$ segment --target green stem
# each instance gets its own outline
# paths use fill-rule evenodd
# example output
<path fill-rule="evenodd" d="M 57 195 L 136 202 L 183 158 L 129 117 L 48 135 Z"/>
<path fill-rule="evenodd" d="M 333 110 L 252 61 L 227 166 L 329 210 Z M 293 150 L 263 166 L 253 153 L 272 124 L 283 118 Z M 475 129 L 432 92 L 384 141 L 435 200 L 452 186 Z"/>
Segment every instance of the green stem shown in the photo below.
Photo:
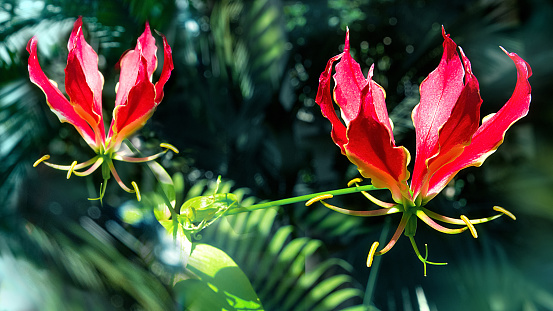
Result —
<path fill-rule="evenodd" d="M 330 194 L 334 196 L 356 193 L 363 191 L 367 191 L 376 190 L 382 188 L 377 188 L 372 185 L 366 185 L 364 186 L 352 187 L 322 192 L 299 196 L 290 198 L 267 202 L 251 205 L 246 207 L 242 207 L 230 210 L 225 215 L 231 215 L 240 213 L 245 212 L 277 206 L 286 205 L 309 200 L 318 196 L 326 194 Z"/>

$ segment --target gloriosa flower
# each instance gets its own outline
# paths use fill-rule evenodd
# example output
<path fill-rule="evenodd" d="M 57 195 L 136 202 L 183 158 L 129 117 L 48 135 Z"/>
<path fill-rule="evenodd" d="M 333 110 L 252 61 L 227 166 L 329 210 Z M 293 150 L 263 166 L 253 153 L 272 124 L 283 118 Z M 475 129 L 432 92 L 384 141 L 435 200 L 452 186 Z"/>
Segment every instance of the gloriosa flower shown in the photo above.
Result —
<path fill-rule="evenodd" d="M 136 182 L 132 182 L 133 189 L 126 186 L 119 177 L 113 164 L 113 160 L 132 162 L 144 162 L 153 160 L 170 150 L 178 152 L 174 147 L 168 144 L 160 144 L 165 150 L 153 156 L 142 158 L 134 158 L 117 154 L 122 141 L 142 127 L 151 116 L 163 97 L 163 88 L 170 76 L 173 66 L 171 48 L 162 34 L 164 49 L 164 62 L 162 72 L 158 82 L 154 84 L 151 80 L 157 66 L 156 45 L 147 22 L 143 33 L 138 39 L 135 49 L 127 51 L 119 61 L 120 77 L 116 89 L 116 98 L 112 121 L 106 137 L 102 109 L 102 93 L 104 78 L 98 70 L 98 55 L 84 39 L 81 16 L 75 23 L 68 42 L 69 53 L 65 70 L 65 91 L 69 97 L 69 101 L 61 92 L 54 81 L 49 80 L 41 68 L 37 56 L 37 38 L 33 36 L 26 47 L 30 54 L 28 65 L 30 80 L 42 89 L 46 96 L 47 103 L 60 120 L 72 124 L 90 147 L 98 154 L 94 158 L 82 163 L 73 162 L 69 167 L 45 162 L 50 156 L 46 155 L 33 164 L 36 166 L 42 162 L 54 168 L 67 171 L 67 179 L 73 174 L 80 176 L 89 175 L 101 166 L 104 180 L 100 193 L 102 199 L 111 171 L 121 188 L 130 193 L 135 193 L 140 201 L 140 195 Z M 91 166 L 84 171 L 77 170 Z"/>
<path fill-rule="evenodd" d="M 403 231 L 410 237 L 419 258 L 427 264 L 426 258 L 421 257 L 412 239 L 416 225 L 417 217 L 438 231 L 448 233 L 460 233 L 467 229 L 476 237 L 474 225 L 494 219 L 502 214 L 482 219 L 469 220 L 464 214 L 458 219 L 440 215 L 425 208 L 425 204 L 438 194 L 454 177 L 461 170 L 470 166 L 480 166 L 488 156 L 494 152 L 503 141 L 507 128 L 528 113 L 531 96 L 531 90 L 528 79 L 531 75 L 530 66 L 516 54 L 503 50 L 513 61 L 517 70 L 517 81 L 514 92 L 505 105 L 496 113 L 485 117 L 480 125 L 480 107 L 482 102 L 477 81 L 471 70 L 470 62 L 459 46 L 460 58 L 455 43 L 442 27 L 444 51 L 439 66 L 420 84 L 420 103 L 413 109 L 412 118 L 416 133 L 416 156 L 411 183 L 407 182 L 410 176 L 407 166 L 410 161 L 410 154 L 406 148 L 396 145 L 385 102 L 385 92 L 382 87 L 372 80 L 374 65 L 370 68 L 367 79 L 363 76 L 360 65 L 350 56 L 349 29 L 346 35 L 344 52 L 330 59 L 320 77 L 316 101 L 320 106 L 323 114 L 332 124 L 331 136 L 342 152 L 356 166 L 363 177 L 370 178 L 374 187 L 390 189 L 394 203 L 383 202 L 365 193 L 367 197 L 384 209 L 357 214 L 361 216 L 383 215 L 399 212 L 404 213 L 400 224 L 390 242 L 382 249 L 377 252 L 378 243 L 373 244 L 368 259 L 369 267 L 374 255 L 380 255 L 390 250 Z M 334 64 L 337 60 L 334 77 L 335 85 L 333 95 L 341 113 L 341 120 L 335 111 L 331 91 L 331 76 Z M 438 224 L 434 220 L 465 226 L 458 229 L 450 229 Z M 331 206 L 322 202 L 336 210 L 350 214 L 355 212 Z M 514 217 L 510 213 L 499 207 L 493 209 Z"/>

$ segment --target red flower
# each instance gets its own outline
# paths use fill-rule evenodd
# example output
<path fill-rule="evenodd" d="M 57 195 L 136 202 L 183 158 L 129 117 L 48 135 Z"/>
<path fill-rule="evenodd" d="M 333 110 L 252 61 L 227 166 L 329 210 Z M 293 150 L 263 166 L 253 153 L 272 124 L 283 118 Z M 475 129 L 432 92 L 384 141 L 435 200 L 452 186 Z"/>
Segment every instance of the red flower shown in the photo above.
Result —
<path fill-rule="evenodd" d="M 139 199 L 138 187 L 133 181 L 134 190 L 125 186 L 115 171 L 112 160 L 119 160 L 133 162 L 140 162 L 153 160 L 165 152 L 146 158 L 130 158 L 116 154 L 123 140 L 141 128 L 151 116 L 163 97 L 163 88 L 170 76 L 173 66 L 171 48 L 162 34 L 164 49 L 164 64 L 160 78 L 155 84 L 150 81 L 157 66 L 156 47 L 154 38 L 147 22 L 144 33 L 138 38 L 135 49 L 127 51 L 119 60 L 120 75 L 119 82 L 116 87 L 116 99 L 112 121 L 106 138 L 102 110 L 102 91 L 104 79 L 98 68 L 98 56 L 89 44 L 85 41 L 82 28 L 82 19 L 80 16 L 75 23 L 68 44 L 69 53 L 65 73 L 65 90 L 70 100 L 61 93 L 54 81 L 48 79 L 40 67 L 37 56 L 37 40 L 34 36 L 28 43 L 27 49 L 30 54 L 28 65 L 30 80 L 42 89 L 46 96 L 47 102 L 53 112 L 57 115 L 61 122 L 67 122 L 73 125 L 87 143 L 98 155 L 90 160 L 79 164 L 75 162 L 68 167 L 44 162 L 49 166 L 68 171 L 68 179 L 72 172 L 81 177 L 90 174 L 103 164 L 107 165 L 122 188 L 129 192 L 136 192 Z M 162 147 L 177 151 L 174 147 L 162 143 Z M 86 171 L 81 173 L 74 170 L 92 166 Z M 50 157 L 46 155 L 34 164 L 36 165 Z"/>
<path fill-rule="evenodd" d="M 472 224 L 482 222 L 474 220 L 454 220 L 426 210 L 423 206 L 443 189 L 461 169 L 471 166 L 480 166 L 488 156 L 494 152 L 503 141 L 505 133 L 512 124 L 527 114 L 531 97 L 528 79 L 531 75 L 530 66 L 516 54 L 503 51 L 514 61 L 517 71 L 517 82 L 513 95 L 497 113 L 484 118 L 480 125 L 480 106 L 482 102 L 479 92 L 479 85 L 471 70 L 470 62 L 461 49 L 459 58 L 456 45 L 442 28 L 444 52 L 439 65 L 420 85 L 420 102 L 413 110 L 412 117 L 416 132 L 416 156 L 411 184 L 407 182 L 410 174 L 407 168 L 411 156 L 405 147 L 395 145 L 391 123 L 388 118 L 385 102 L 385 93 L 382 87 L 372 80 L 374 65 L 370 68 L 367 79 L 363 76 L 359 64 L 353 60 L 349 52 L 349 29 L 346 35 L 344 52 L 330 59 L 320 78 L 316 101 L 320 106 L 323 114 L 332 124 L 331 137 L 351 162 L 357 166 L 362 176 L 370 178 L 375 187 L 389 189 L 396 204 L 379 204 L 386 208 L 400 206 L 404 216 L 396 234 L 384 252 L 391 248 L 407 224 L 412 214 L 416 215 L 435 229 L 449 233 L 457 233 L 468 228 L 473 231 Z M 334 73 L 335 85 L 333 95 L 341 113 L 341 121 L 335 111 L 330 89 L 333 64 L 339 60 Z M 429 218 L 457 224 L 467 224 L 462 230 L 443 228 Z"/>

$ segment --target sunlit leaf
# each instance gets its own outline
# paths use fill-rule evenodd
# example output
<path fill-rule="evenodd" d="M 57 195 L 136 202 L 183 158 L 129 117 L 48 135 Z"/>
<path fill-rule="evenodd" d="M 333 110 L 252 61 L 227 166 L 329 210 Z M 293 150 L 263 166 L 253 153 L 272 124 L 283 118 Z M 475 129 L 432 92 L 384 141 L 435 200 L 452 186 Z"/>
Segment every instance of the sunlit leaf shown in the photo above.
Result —
<path fill-rule="evenodd" d="M 247 277 L 231 258 L 221 250 L 206 244 L 195 244 L 187 267 L 198 276 L 199 280 L 193 279 L 181 281 L 175 286 L 175 290 L 181 293 L 183 300 L 183 305 L 190 310 L 218 310 L 222 309 L 231 310 L 263 310 L 260 302 Z"/>

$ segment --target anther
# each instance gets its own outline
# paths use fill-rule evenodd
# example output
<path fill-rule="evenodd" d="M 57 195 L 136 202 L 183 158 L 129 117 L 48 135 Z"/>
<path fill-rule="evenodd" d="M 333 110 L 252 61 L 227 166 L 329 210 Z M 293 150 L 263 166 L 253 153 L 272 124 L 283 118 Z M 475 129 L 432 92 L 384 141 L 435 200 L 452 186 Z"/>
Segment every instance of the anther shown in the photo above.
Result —
<path fill-rule="evenodd" d="M 503 208 L 498 206 L 494 206 L 493 209 L 494 210 L 502 213 L 506 215 L 514 220 L 516 220 L 516 216 L 509 211 Z"/>
<path fill-rule="evenodd" d="M 168 149 L 172 151 L 177 154 L 179 153 L 178 149 L 172 145 L 167 143 L 162 143 L 161 142 L 160 147 Z"/>
<path fill-rule="evenodd" d="M 331 194 L 324 194 L 315 197 L 309 200 L 305 203 L 305 206 L 309 206 L 312 205 L 312 204 L 322 200 L 333 198 L 333 195 Z"/>
<path fill-rule="evenodd" d="M 355 178 L 351 180 L 347 183 L 348 188 L 349 187 L 350 187 L 355 184 L 358 183 L 362 182 L 363 180 L 360 178 Z"/>
<path fill-rule="evenodd" d="M 377 249 L 379 245 L 379 242 L 377 241 L 375 241 L 372 245 L 369 252 L 366 263 L 367 267 L 371 267 L 372 265 L 373 260 Z"/>
<path fill-rule="evenodd" d="M 35 162 L 34 161 L 33 167 L 35 167 L 40 164 L 40 163 L 49 159 L 50 157 L 49 155 L 45 155 L 43 156 Z"/>
<path fill-rule="evenodd" d="M 471 233 L 474 238 L 477 238 L 478 236 L 477 232 L 474 226 L 470 221 L 465 215 L 461 215 L 460 217 L 465 223 L 469 229 Z"/>
<path fill-rule="evenodd" d="M 77 164 L 77 161 L 73 161 L 68 171 L 67 175 L 67 179 L 69 179 L 74 169 Z"/>
<path fill-rule="evenodd" d="M 136 194 L 137 200 L 137 201 L 141 201 L 141 197 L 139 189 L 135 181 L 132 181 L 131 184 L 133 187 Z"/>

